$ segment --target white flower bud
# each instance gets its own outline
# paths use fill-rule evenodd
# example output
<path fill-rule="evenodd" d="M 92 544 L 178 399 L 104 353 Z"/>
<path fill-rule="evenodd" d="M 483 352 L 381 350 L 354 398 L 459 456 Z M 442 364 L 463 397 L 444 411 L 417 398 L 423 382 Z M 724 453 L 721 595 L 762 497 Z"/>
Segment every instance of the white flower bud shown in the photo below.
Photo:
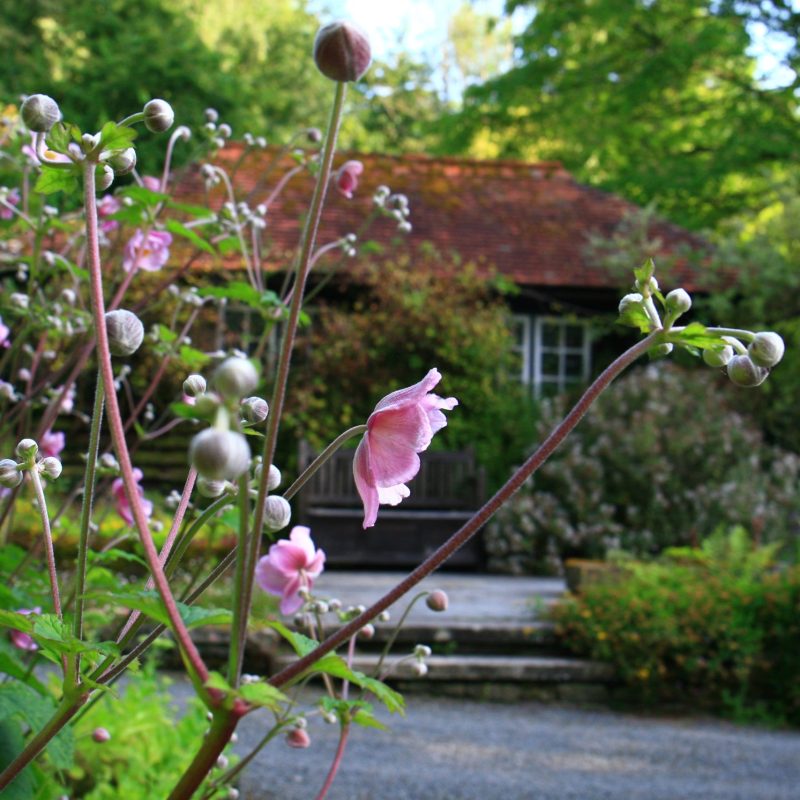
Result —
<path fill-rule="evenodd" d="M 21 107 L 20 112 L 23 121 L 29 130 L 35 132 L 47 132 L 61 119 L 61 112 L 55 100 L 45 94 L 34 94 L 25 99 Z"/>
<path fill-rule="evenodd" d="M 742 387 L 749 388 L 757 386 L 764 382 L 769 373 L 769 370 L 754 363 L 748 356 L 740 355 L 736 355 L 731 359 L 727 365 L 727 374 L 731 381 L 737 385 Z"/>
<path fill-rule="evenodd" d="M 29 297 L 22 293 L 18 293 L 16 292 L 11 294 L 9 298 L 11 305 L 19 309 L 24 310 L 29 307 Z"/>
<path fill-rule="evenodd" d="M 265 509 L 264 524 L 265 528 L 273 532 L 281 530 L 287 526 L 291 519 L 291 507 L 287 500 L 281 496 L 272 495 L 266 498 Z"/>
<path fill-rule="evenodd" d="M 201 375 L 197 374 L 191 374 L 183 383 L 183 392 L 188 396 L 194 398 L 206 392 L 207 386 L 205 378 Z"/>
<path fill-rule="evenodd" d="M 432 655 L 432 651 L 430 647 L 422 644 L 417 644 L 414 649 L 413 654 L 416 658 L 421 659 L 427 658 Z"/>
<path fill-rule="evenodd" d="M 102 171 L 100 176 L 97 180 L 97 188 L 101 191 L 108 189 L 113 183 L 115 175 L 114 171 L 110 165 L 102 165 Z"/>
<path fill-rule="evenodd" d="M 780 362 L 784 354 L 785 348 L 783 340 L 779 334 L 772 332 L 758 332 L 755 337 L 748 347 L 748 354 L 753 363 L 761 367 L 772 367 Z"/>
<path fill-rule="evenodd" d="M 428 665 L 421 661 L 416 661 L 411 665 L 411 669 L 414 675 L 418 677 L 424 677 L 428 672 Z"/>
<path fill-rule="evenodd" d="M 64 301 L 70 305 L 74 305 L 76 301 L 76 295 L 75 291 L 69 288 L 64 288 L 61 293 L 61 296 Z"/>
<path fill-rule="evenodd" d="M 690 295 L 683 289 L 679 288 L 668 293 L 665 298 L 665 305 L 668 312 L 677 316 L 687 312 L 691 308 L 692 304 Z"/>
<path fill-rule="evenodd" d="M 144 336 L 144 329 L 140 320 L 133 312 L 123 309 L 117 309 L 106 313 L 105 318 L 110 350 L 113 356 L 128 356 L 134 353 L 141 346 Z"/>
<path fill-rule="evenodd" d="M 364 640 L 371 640 L 373 637 L 374 639 L 375 631 L 374 625 L 370 624 L 366 624 L 360 629 L 357 634 L 358 638 Z"/>
<path fill-rule="evenodd" d="M 258 384 L 258 374 L 252 362 L 245 358 L 227 358 L 216 370 L 212 379 L 213 386 L 224 396 L 228 398 L 242 398 L 252 392 Z"/>
<path fill-rule="evenodd" d="M 114 153 L 111 157 L 108 162 L 118 176 L 127 175 L 135 168 L 137 161 L 136 151 L 132 146 L 124 150 Z"/>
<path fill-rule="evenodd" d="M 703 360 L 708 366 L 715 367 L 723 367 L 727 365 L 734 356 L 734 349 L 729 345 L 725 345 L 719 349 L 707 349 L 703 351 Z"/>
<path fill-rule="evenodd" d="M 267 417 L 269 410 L 268 403 L 263 398 L 255 397 L 249 397 L 242 401 L 240 410 L 244 422 L 248 424 L 257 424 L 264 421 Z"/>
<path fill-rule="evenodd" d="M 636 304 L 641 305 L 643 302 L 643 296 L 639 293 L 631 293 L 624 296 L 620 301 L 618 309 L 621 315 L 629 306 Z"/>
<path fill-rule="evenodd" d="M 113 454 L 109 453 L 105 453 L 100 457 L 99 462 L 100 466 L 108 470 L 112 470 L 118 472 L 120 469 L 119 464 L 117 460 Z"/>
<path fill-rule="evenodd" d="M 144 123 L 148 130 L 155 133 L 159 133 L 167 131 L 172 125 L 174 121 L 174 112 L 170 104 L 163 100 L 159 99 L 154 99 L 146 103 L 143 109 L 144 115 Z"/>
<path fill-rule="evenodd" d="M 19 485 L 23 479 L 23 475 L 17 468 L 17 462 L 10 459 L 2 459 L 0 462 L 0 486 L 11 489 Z"/>
<path fill-rule="evenodd" d="M 204 115 L 207 121 L 213 123 L 217 121 L 219 117 L 219 115 L 216 109 L 210 107 L 205 109 Z"/>
<path fill-rule="evenodd" d="M 663 343 L 652 348 L 651 352 L 654 357 L 660 357 L 669 355 L 673 350 L 675 346 L 671 343 Z"/>
<path fill-rule="evenodd" d="M 16 447 L 16 453 L 22 460 L 26 461 L 35 457 L 38 451 L 38 445 L 36 441 L 29 438 L 25 438 L 18 443 Z"/>
<path fill-rule="evenodd" d="M 268 491 L 272 491 L 281 485 L 282 477 L 280 470 L 274 465 L 270 465 L 267 480 L 267 487 Z"/>
<path fill-rule="evenodd" d="M 61 475 L 62 469 L 62 464 L 56 457 L 45 457 L 38 465 L 39 471 L 44 474 L 50 479 L 55 480 Z"/>
<path fill-rule="evenodd" d="M 197 490 L 200 495 L 209 498 L 216 498 L 222 495 L 228 485 L 226 481 L 220 480 L 211 480 L 201 476 L 197 479 Z"/>
<path fill-rule="evenodd" d="M 249 468 L 250 458 L 249 446 L 244 436 L 238 432 L 207 429 L 196 435 L 192 440 L 189 452 L 190 462 L 200 475 L 211 480 L 235 480 Z"/>
<path fill-rule="evenodd" d="M 226 123 L 219 124 L 218 131 L 219 136 L 226 138 L 230 138 L 232 134 L 232 130 L 230 126 Z"/>

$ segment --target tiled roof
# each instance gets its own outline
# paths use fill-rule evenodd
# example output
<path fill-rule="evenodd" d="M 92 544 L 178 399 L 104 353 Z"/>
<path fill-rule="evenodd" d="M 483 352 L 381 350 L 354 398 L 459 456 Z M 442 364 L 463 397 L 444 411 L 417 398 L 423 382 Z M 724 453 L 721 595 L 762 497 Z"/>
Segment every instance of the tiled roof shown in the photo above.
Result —
<path fill-rule="evenodd" d="M 333 190 L 329 193 L 317 243 L 324 244 L 357 229 L 371 211 L 373 191 L 382 184 L 408 197 L 413 231 L 399 239 L 394 219 L 379 218 L 365 237 L 384 243 L 398 242 L 391 253 L 431 245 L 441 254 L 458 253 L 463 260 L 490 265 L 519 285 L 547 287 L 619 288 L 620 279 L 587 258 L 586 247 L 590 233 L 610 236 L 634 205 L 615 195 L 579 183 L 557 163 L 532 163 L 425 157 L 418 155 L 395 156 L 347 153 L 337 155 L 336 166 L 355 158 L 365 165 L 354 197 L 350 201 Z M 298 242 L 300 217 L 308 205 L 313 183 L 306 172 L 291 179 L 268 213 L 268 230 L 273 243 L 267 266 L 277 268 L 285 264 L 285 256 Z M 704 242 L 688 231 L 666 222 L 655 222 L 650 231 L 651 238 L 660 239 L 667 254 L 688 247 L 696 250 Z M 236 184 L 241 192 L 249 192 L 276 157 L 276 150 L 250 153 L 237 174 Z M 178 192 L 196 201 L 202 194 L 202 183 L 197 171 L 184 177 Z M 687 289 L 697 288 L 697 274 L 679 260 L 671 275 Z M 230 166 L 241 156 L 242 146 L 233 142 L 217 156 L 219 163 Z M 252 205 L 257 203 L 294 162 L 286 155 L 286 168 L 272 171 L 266 190 L 255 194 Z"/>

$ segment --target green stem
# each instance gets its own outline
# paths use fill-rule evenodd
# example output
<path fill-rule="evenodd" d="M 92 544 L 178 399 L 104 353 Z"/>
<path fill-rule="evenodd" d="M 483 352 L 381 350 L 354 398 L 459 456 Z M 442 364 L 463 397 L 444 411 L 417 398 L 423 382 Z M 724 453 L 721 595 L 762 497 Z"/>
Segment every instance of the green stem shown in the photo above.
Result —
<path fill-rule="evenodd" d="M 395 626 L 393 632 L 382 651 L 374 671 L 374 677 L 378 677 L 384 662 L 386 658 L 389 654 L 410 612 L 415 604 L 422 598 L 429 594 L 428 590 L 416 594 L 407 606 L 398 622 Z"/>

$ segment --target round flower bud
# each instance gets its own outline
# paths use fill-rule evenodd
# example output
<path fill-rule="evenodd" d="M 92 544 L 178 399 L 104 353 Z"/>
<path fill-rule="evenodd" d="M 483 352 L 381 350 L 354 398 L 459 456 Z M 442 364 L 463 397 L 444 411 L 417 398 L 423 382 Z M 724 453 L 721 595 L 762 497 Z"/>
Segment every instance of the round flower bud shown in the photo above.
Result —
<path fill-rule="evenodd" d="M 106 312 L 105 318 L 110 350 L 113 356 L 128 356 L 134 353 L 141 346 L 144 336 L 143 324 L 133 312 L 122 309 Z"/>
<path fill-rule="evenodd" d="M 183 383 L 183 391 L 185 395 L 194 398 L 206 392 L 207 386 L 205 378 L 201 375 L 197 374 L 191 374 Z"/>
<path fill-rule="evenodd" d="M 234 357 L 227 359 L 217 367 L 212 379 L 213 386 L 224 396 L 228 398 L 241 398 L 247 395 L 256 388 L 258 381 L 258 374 L 253 364 L 248 359 Z"/>
<path fill-rule="evenodd" d="M 281 496 L 272 495 L 266 498 L 265 508 L 264 527 L 274 532 L 281 530 L 287 526 L 291 519 L 291 508 L 289 502 Z"/>
<path fill-rule="evenodd" d="M 268 414 L 269 408 L 268 403 L 264 399 L 257 397 L 249 397 L 242 401 L 241 410 L 242 417 L 245 423 L 250 424 L 256 424 L 264 421 Z"/>
<path fill-rule="evenodd" d="M 416 658 L 421 659 L 428 658 L 432 655 L 432 651 L 430 647 L 422 644 L 417 644 L 414 649 L 413 654 Z"/>
<path fill-rule="evenodd" d="M 23 479 L 23 475 L 17 468 L 17 462 L 11 459 L 2 459 L 0 462 L 0 486 L 10 489 L 14 488 L 20 484 Z"/>
<path fill-rule="evenodd" d="M 691 307 L 692 303 L 690 295 L 683 289 L 679 288 L 668 293 L 665 298 L 665 305 L 668 312 L 677 315 L 687 312 Z"/>
<path fill-rule="evenodd" d="M 200 476 L 197 481 L 197 489 L 199 494 L 204 497 L 211 498 L 216 498 L 222 495 L 225 490 L 227 485 L 226 481 L 220 480 L 211 480 Z"/>
<path fill-rule="evenodd" d="M 650 351 L 653 357 L 661 357 L 669 355 L 673 350 L 675 346 L 671 343 L 663 343 L 655 347 Z"/>
<path fill-rule="evenodd" d="M 25 438 L 18 443 L 16 449 L 16 453 L 21 459 L 26 460 L 34 458 L 38 451 L 38 445 L 36 441 L 29 438 Z"/>
<path fill-rule="evenodd" d="M 212 428 L 202 431 L 193 438 L 190 446 L 189 455 L 191 464 L 202 477 L 212 480 L 234 480 L 248 470 L 250 462 L 250 452 L 248 443 L 242 434 L 231 431 L 224 431 Z"/>
<path fill-rule="evenodd" d="M 367 624 L 362 627 L 358 632 L 357 636 L 361 639 L 366 640 L 371 640 L 375 635 L 375 627 L 371 624 Z"/>
<path fill-rule="evenodd" d="M 319 143 L 322 141 L 323 135 L 321 130 L 317 128 L 309 128 L 306 132 L 307 138 L 310 143 Z"/>
<path fill-rule="evenodd" d="M 132 146 L 124 150 L 114 153 L 109 160 L 109 163 L 117 175 L 121 176 L 128 174 L 135 168 L 137 161 L 136 151 Z"/>
<path fill-rule="evenodd" d="M 20 111 L 23 121 L 29 130 L 35 132 L 47 132 L 61 119 L 61 112 L 55 100 L 45 94 L 35 94 L 28 97 L 22 104 Z"/>
<path fill-rule="evenodd" d="M 201 416 L 206 417 L 210 417 L 215 414 L 220 405 L 220 401 L 218 396 L 212 393 L 203 393 L 198 395 L 194 406 L 196 412 Z"/>
<path fill-rule="evenodd" d="M 305 728 L 297 727 L 289 731 L 286 737 L 287 744 L 291 747 L 301 749 L 308 748 L 311 742 L 310 737 Z"/>
<path fill-rule="evenodd" d="M 449 603 L 449 599 L 447 595 L 443 590 L 438 589 L 431 592 L 426 598 L 426 604 L 429 609 L 436 612 L 443 612 L 447 610 Z"/>
<path fill-rule="evenodd" d="M 427 664 L 421 661 L 416 661 L 411 665 L 411 669 L 413 673 L 416 677 L 424 677 L 428 672 L 428 668 Z"/>
<path fill-rule="evenodd" d="M 112 738 L 108 730 L 102 727 L 98 727 L 93 730 L 92 734 L 92 738 L 94 742 L 99 743 L 103 743 L 107 742 Z"/>
<path fill-rule="evenodd" d="M 725 345 L 719 349 L 707 349 L 703 351 L 703 360 L 708 366 L 715 367 L 723 367 L 727 365 L 734 356 L 734 349 L 729 345 Z"/>
<path fill-rule="evenodd" d="M 371 48 L 367 35 L 354 23 L 347 21 L 337 21 L 321 28 L 316 35 L 313 50 L 313 57 L 320 72 L 331 80 L 342 82 L 359 80 L 367 70 L 371 62 Z"/>
<path fill-rule="evenodd" d="M 757 386 L 764 382 L 770 371 L 765 368 L 753 363 L 749 356 L 737 355 L 731 359 L 727 365 L 727 373 L 732 382 L 739 386 L 749 388 Z"/>
<path fill-rule="evenodd" d="M 102 165 L 100 177 L 97 180 L 97 190 L 103 191 L 109 188 L 113 183 L 115 175 L 114 171 L 110 165 Z"/>
<path fill-rule="evenodd" d="M 40 471 L 52 480 L 56 480 L 61 475 L 62 469 L 62 464 L 56 457 L 46 457 L 38 465 Z"/>
<path fill-rule="evenodd" d="M 620 301 L 618 309 L 620 314 L 624 312 L 627 307 L 634 304 L 641 304 L 643 301 L 643 296 L 639 293 L 631 293 L 624 296 Z"/>
<path fill-rule="evenodd" d="M 172 125 L 174 121 L 174 112 L 170 104 L 163 100 L 159 99 L 154 99 L 146 103 L 143 109 L 144 115 L 144 123 L 148 130 L 155 133 L 159 133 L 167 131 Z"/>
<path fill-rule="evenodd" d="M 272 491 L 280 485 L 282 478 L 280 470 L 274 465 L 270 465 L 267 481 L 267 487 L 268 491 Z"/>
<path fill-rule="evenodd" d="M 753 363 L 761 367 L 772 367 L 779 363 L 783 356 L 785 348 L 783 340 L 777 333 L 771 332 L 758 332 L 755 337 L 748 347 L 748 354 Z"/>

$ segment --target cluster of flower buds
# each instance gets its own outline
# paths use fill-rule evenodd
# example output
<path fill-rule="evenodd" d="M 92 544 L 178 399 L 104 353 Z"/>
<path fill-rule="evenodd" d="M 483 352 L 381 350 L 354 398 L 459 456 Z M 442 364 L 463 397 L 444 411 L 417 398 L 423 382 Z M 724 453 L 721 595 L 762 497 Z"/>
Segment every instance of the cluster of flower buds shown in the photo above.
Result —
<path fill-rule="evenodd" d="M 428 672 L 428 666 L 425 660 L 433 654 L 431 648 L 426 645 L 419 644 L 416 645 L 412 654 L 413 658 L 411 666 L 412 672 L 418 677 L 424 677 Z"/>
<path fill-rule="evenodd" d="M 252 209 L 245 201 L 240 201 L 235 204 L 231 202 L 225 202 L 222 206 L 218 215 L 218 219 L 223 229 L 232 232 L 236 232 L 242 227 L 249 225 L 257 229 L 262 229 L 266 227 L 267 206 L 261 203 Z"/>
<path fill-rule="evenodd" d="M 230 125 L 224 122 L 219 123 L 219 114 L 215 108 L 208 108 L 204 110 L 205 122 L 203 130 L 208 137 L 212 146 L 218 150 L 223 148 L 232 135 L 232 129 Z"/>
<path fill-rule="evenodd" d="M 251 132 L 247 132 L 242 136 L 243 141 L 248 149 L 253 148 L 265 149 L 268 145 L 267 139 L 262 136 L 253 136 Z"/>
<path fill-rule="evenodd" d="M 27 438 L 21 440 L 17 445 L 15 452 L 18 460 L 10 459 L 0 459 L 0 486 L 11 489 L 20 485 L 23 479 L 23 472 L 27 470 L 34 470 L 52 480 L 56 480 L 62 473 L 62 465 L 59 459 L 52 455 L 36 460 L 39 453 L 39 445 L 35 440 Z"/>
<path fill-rule="evenodd" d="M 741 387 L 750 388 L 758 386 L 766 380 L 772 367 L 778 364 L 784 355 L 785 345 L 780 335 L 774 332 L 759 332 L 750 334 L 751 338 L 747 347 L 736 337 L 729 335 L 722 337 L 719 347 L 704 349 L 703 356 L 705 363 L 713 367 L 724 368 L 729 379 L 735 384 Z"/>
<path fill-rule="evenodd" d="M 413 228 L 409 220 L 410 212 L 409 204 L 407 196 L 399 193 L 395 194 L 391 192 L 390 188 L 384 185 L 380 185 L 375 191 L 373 195 L 373 204 L 380 210 L 383 215 L 394 218 L 397 222 L 398 226 L 398 230 L 402 233 L 410 233 Z"/>

